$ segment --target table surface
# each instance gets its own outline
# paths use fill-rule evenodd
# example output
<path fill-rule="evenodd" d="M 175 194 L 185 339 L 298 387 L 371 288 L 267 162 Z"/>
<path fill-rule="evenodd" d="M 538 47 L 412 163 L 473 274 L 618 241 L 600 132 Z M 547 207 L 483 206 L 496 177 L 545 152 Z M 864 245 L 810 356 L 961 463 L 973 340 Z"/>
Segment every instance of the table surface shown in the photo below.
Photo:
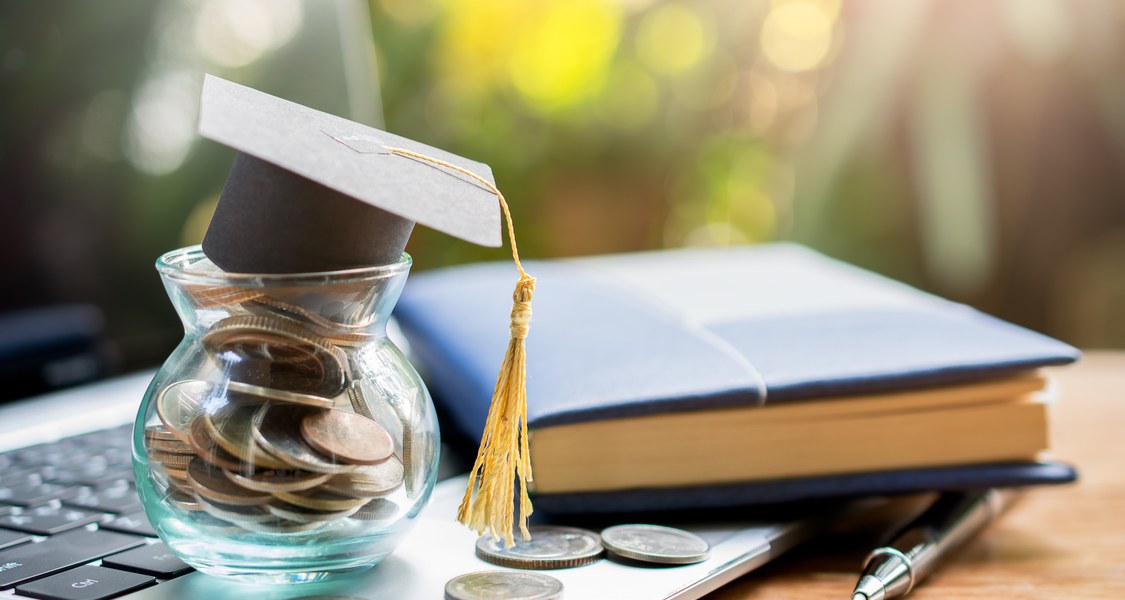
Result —
<path fill-rule="evenodd" d="M 1057 457 L 1078 467 L 1081 479 L 1077 484 L 1029 491 L 1004 517 L 958 551 L 907 597 L 917 600 L 959 598 L 1125 598 L 1125 380 L 1125 352 L 1090 352 L 1079 364 L 1054 371 L 1060 387 L 1059 401 L 1051 408 L 1052 446 Z M 849 598 L 866 553 L 882 534 L 871 533 L 869 526 L 866 531 L 841 532 L 811 543 L 707 596 L 708 600 Z"/>

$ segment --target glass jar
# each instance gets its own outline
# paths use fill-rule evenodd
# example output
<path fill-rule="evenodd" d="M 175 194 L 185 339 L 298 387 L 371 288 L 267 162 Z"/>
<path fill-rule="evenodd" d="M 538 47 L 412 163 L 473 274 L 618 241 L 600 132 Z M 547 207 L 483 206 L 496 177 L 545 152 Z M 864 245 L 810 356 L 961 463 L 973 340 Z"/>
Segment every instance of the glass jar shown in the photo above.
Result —
<path fill-rule="evenodd" d="M 406 254 L 395 264 L 353 270 L 292 275 L 236 274 L 220 271 L 197 246 L 166 253 L 156 266 L 185 329 L 185 337 L 155 376 L 141 404 L 133 435 L 134 470 L 145 511 L 161 539 L 185 562 L 206 573 L 258 582 L 317 581 L 328 574 L 372 566 L 393 551 L 427 501 L 436 480 L 439 434 L 431 399 L 416 371 L 386 335 L 385 325 L 407 278 L 411 260 Z"/>

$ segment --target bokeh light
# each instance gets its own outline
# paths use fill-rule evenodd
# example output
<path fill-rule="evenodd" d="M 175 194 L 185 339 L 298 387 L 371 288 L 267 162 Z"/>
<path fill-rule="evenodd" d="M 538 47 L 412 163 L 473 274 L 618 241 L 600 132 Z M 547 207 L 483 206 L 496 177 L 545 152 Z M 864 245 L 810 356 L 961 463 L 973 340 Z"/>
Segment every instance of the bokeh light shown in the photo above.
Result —
<path fill-rule="evenodd" d="M 509 66 L 512 83 L 531 107 L 542 112 L 548 112 L 571 105 L 594 94 L 602 85 L 618 41 L 620 26 L 620 16 L 613 6 L 600 0 L 554 0 L 541 3 L 534 18 L 516 31 L 511 50 Z"/>
<path fill-rule="evenodd" d="M 666 75 L 676 75 L 684 72 L 700 63 L 714 47 L 714 32 L 709 24 L 694 7 L 677 1 L 655 8 L 643 17 L 639 24 L 636 36 L 636 51 L 641 60 L 655 72 Z"/>
<path fill-rule="evenodd" d="M 791 72 L 803 72 L 819 67 L 828 56 L 832 45 L 832 33 L 834 16 L 823 3 L 806 0 L 793 0 L 776 5 L 770 12 L 762 25 L 761 38 L 761 49 L 765 57 L 778 69 Z"/>

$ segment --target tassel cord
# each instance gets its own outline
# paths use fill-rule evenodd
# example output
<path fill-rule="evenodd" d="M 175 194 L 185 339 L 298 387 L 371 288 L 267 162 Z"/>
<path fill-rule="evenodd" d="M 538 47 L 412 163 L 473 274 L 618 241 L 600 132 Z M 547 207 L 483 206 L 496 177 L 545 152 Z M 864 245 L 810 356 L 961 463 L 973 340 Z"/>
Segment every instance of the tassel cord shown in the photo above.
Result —
<path fill-rule="evenodd" d="M 478 453 L 471 472 L 467 489 L 458 510 L 457 519 L 481 535 L 486 531 L 496 540 L 503 539 L 508 547 L 513 545 L 514 498 L 513 479 L 519 483 L 519 526 L 523 540 L 531 539 L 527 521 L 533 509 L 527 487 L 532 478 L 527 428 L 526 367 L 525 339 L 528 334 L 531 317 L 531 302 L 536 280 L 525 271 L 519 258 L 512 217 L 506 199 L 496 186 L 482 177 L 457 165 L 403 148 L 385 147 L 387 152 L 435 164 L 466 176 L 480 183 L 497 196 L 505 219 L 514 262 L 520 274 L 514 293 L 510 322 L 511 337 L 497 379 Z"/>

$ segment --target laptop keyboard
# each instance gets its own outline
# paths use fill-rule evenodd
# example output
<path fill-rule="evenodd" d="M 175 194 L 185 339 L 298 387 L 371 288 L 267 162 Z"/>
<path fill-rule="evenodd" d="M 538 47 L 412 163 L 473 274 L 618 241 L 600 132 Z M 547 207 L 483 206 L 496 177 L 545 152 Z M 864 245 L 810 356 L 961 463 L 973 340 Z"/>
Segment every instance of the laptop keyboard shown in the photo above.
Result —
<path fill-rule="evenodd" d="M 23 597 L 56 600 L 93 600 L 113 598 L 189 573 L 192 569 L 174 556 L 157 537 L 142 510 L 133 479 L 130 444 L 131 424 L 0 454 L 0 597 Z"/>

